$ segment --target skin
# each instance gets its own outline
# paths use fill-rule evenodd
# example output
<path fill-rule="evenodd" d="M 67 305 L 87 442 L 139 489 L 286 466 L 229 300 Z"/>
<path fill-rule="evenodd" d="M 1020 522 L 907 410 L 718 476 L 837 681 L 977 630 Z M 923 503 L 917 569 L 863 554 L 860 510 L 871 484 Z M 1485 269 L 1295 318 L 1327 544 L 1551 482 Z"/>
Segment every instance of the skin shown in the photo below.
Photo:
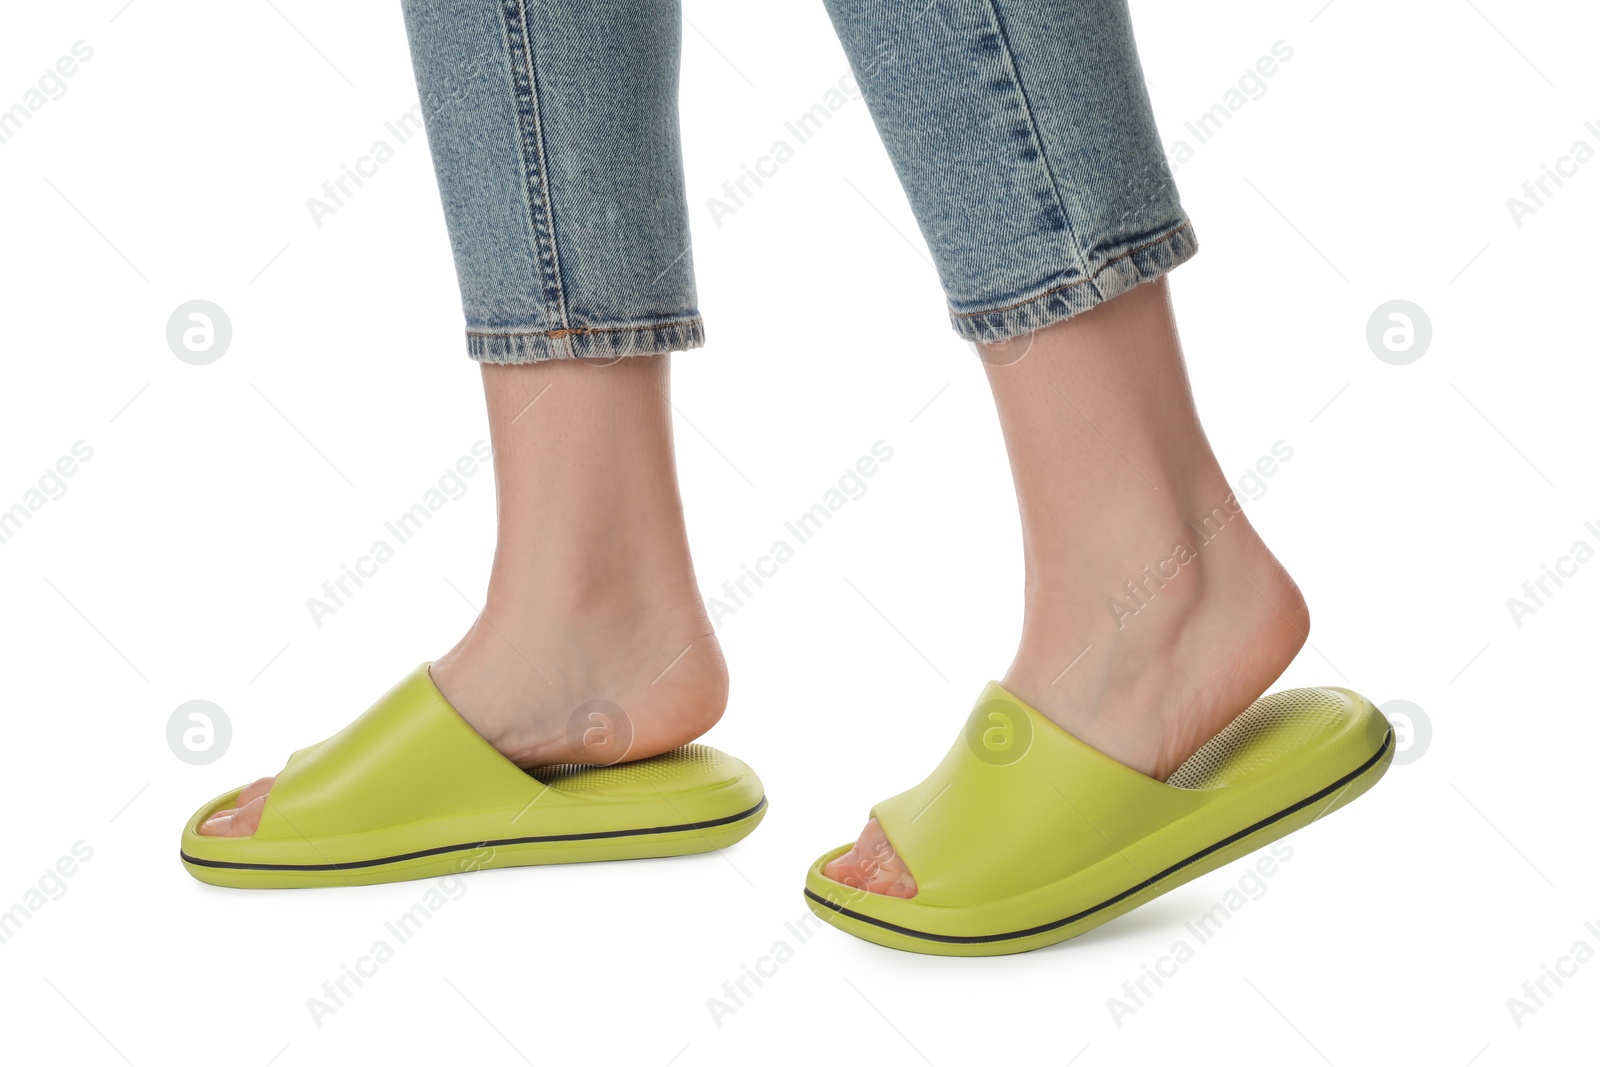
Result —
<path fill-rule="evenodd" d="M 483 612 L 455 647 L 433 663 L 432 678 L 456 710 L 503 754 L 524 768 L 564 763 L 607 764 L 671 751 L 710 729 L 726 709 L 728 673 L 695 581 L 676 476 L 668 394 L 669 358 L 655 355 L 611 362 L 561 361 L 482 367 L 495 467 L 498 541 Z M 258 827 L 273 778 L 244 789 L 233 808 L 216 814 L 200 830 L 207 835 L 248 836 Z M 574 748 L 568 737 L 569 717 L 578 706 L 598 698 L 620 707 L 625 726 L 581 733 L 587 745 Z"/>
<path fill-rule="evenodd" d="M 1309 615 L 1299 590 L 1241 513 L 1219 525 L 1222 532 L 1181 565 L 1132 617 L 1115 618 L 1106 601 L 1126 598 L 1123 582 L 1142 578 L 1143 568 L 1171 557 L 1176 543 L 1196 540 L 1184 524 L 1209 516 L 1232 492 L 1198 419 L 1186 373 L 1164 278 L 1136 288 L 1063 323 L 982 351 L 1008 451 L 1021 513 L 1026 579 L 1022 637 L 1002 685 L 1073 735 L 1141 773 L 1162 780 L 1277 679 L 1309 635 Z M 902 897 L 915 896 L 915 881 L 874 819 L 853 848 L 824 869 L 828 876 L 855 887 Z"/>
<path fill-rule="evenodd" d="M 1106 602 L 1127 597 L 1123 585 L 1194 537 L 1185 524 L 1213 514 L 1232 494 L 1195 411 L 1164 279 L 1142 285 L 1065 322 L 981 351 L 1001 423 L 1020 507 L 1026 574 L 1023 636 L 1002 684 L 1070 733 L 1142 773 L 1163 779 L 1277 679 L 1306 640 L 1310 619 L 1299 590 L 1240 513 L 1129 616 L 1116 619 Z M 433 668 L 434 680 L 461 715 L 521 767 L 567 762 L 610 763 L 619 758 L 615 744 L 574 749 L 567 739 L 568 716 L 579 704 L 601 697 L 621 707 L 632 729 L 626 759 L 657 754 L 693 740 L 719 720 L 727 700 L 727 671 L 694 580 L 673 462 L 666 358 L 655 355 L 597 366 L 581 361 L 483 367 L 499 500 L 499 541 L 483 616 Z M 916 881 L 874 820 L 825 873 L 847 885 L 906 898 L 916 895 Z M 205 823 L 204 834 L 253 834 L 270 799 L 270 777 L 242 791 L 236 806 Z"/>

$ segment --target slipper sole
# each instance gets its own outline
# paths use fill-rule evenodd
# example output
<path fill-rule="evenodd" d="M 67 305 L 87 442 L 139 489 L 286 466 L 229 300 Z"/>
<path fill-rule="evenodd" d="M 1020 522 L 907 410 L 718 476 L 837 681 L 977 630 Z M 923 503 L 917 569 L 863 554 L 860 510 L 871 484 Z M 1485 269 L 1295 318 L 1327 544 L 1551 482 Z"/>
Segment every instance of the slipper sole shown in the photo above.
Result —
<path fill-rule="evenodd" d="M 1260 707 L 1289 706 L 1311 694 L 1338 702 L 1341 722 L 1333 733 L 1344 771 L 1326 769 L 1320 779 L 1305 765 L 1274 775 L 1270 741 L 1262 745 L 1259 722 L 1246 723 L 1257 704 L 1237 718 L 1237 734 L 1258 738 L 1254 752 L 1247 743 L 1228 750 L 1228 739 L 1219 734 L 1220 755 L 1203 751 L 1192 761 L 1202 775 L 1243 771 L 1249 787 L 1265 786 L 1281 799 L 1264 815 L 1240 816 L 1213 838 L 1173 832 L 1161 862 L 1137 867 L 1143 878 L 1122 866 L 1122 880 L 1106 877 L 1106 866 L 1071 873 L 1059 881 L 1031 888 L 1025 898 L 986 899 L 976 906 L 945 906 L 885 897 L 835 882 L 822 872 L 827 865 L 854 847 L 847 843 L 817 858 L 807 873 L 804 895 L 808 908 L 822 920 L 861 939 L 887 947 L 923 954 L 969 957 L 1013 954 L 1053 945 L 1076 937 L 1314 822 L 1360 797 L 1384 775 L 1394 758 L 1394 732 L 1370 703 L 1347 690 L 1297 690 L 1261 699 Z M 1249 810 L 1224 788 L 1193 791 L 1192 795 L 1221 801 L 1207 827 L 1225 824 L 1225 809 Z M 943 792 L 975 766 L 958 747 L 959 760 L 943 765 L 931 780 Z M 1052 729 L 1068 743 L 1067 759 L 1095 759 L 1091 751 L 1040 717 L 1033 730 Z M 1180 795 L 1191 792 L 1154 782 L 1116 764 L 1121 774 L 1141 780 L 1145 789 L 1164 789 Z M 1055 916 L 1039 915 L 1039 900 L 1072 901 Z M 996 920 L 1009 912 L 1030 915 L 1035 921 L 1010 926 Z M 993 685 L 979 708 L 993 706 L 1004 692 Z M 1283 792 L 1284 781 L 1299 785 L 1299 792 Z M 1090 769 L 1104 773 L 1105 756 Z M 1101 888 L 1100 894 L 1086 894 L 1089 884 Z M 982 797 L 981 787 L 965 795 Z M 1122 848 L 1114 851 L 1130 864 Z M 917 863 L 907 864 L 915 877 Z M 1144 859 L 1160 852 L 1143 851 Z M 929 809 L 918 806 L 918 818 Z"/>

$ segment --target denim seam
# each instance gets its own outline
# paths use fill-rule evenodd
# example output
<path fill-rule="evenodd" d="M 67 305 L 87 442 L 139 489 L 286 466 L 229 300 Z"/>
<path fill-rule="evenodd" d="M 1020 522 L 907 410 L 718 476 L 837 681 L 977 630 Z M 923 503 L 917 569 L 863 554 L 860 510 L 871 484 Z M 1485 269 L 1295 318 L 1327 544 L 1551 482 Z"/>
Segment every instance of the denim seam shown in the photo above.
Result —
<path fill-rule="evenodd" d="M 633 326 L 598 327 L 576 327 L 547 331 L 514 330 L 510 331 L 489 331 L 467 330 L 467 337 L 536 337 L 563 338 L 569 336 L 579 336 L 587 334 L 638 331 L 666 330 L 681 326 L 692 327 L 701 324 L 703 320 L 698 316 L 675 320 L 657 324 Z"/>
<path fill-rule="evenodd" d="M 704 324 L 697 318 L 651 326 L 621 327 L 583 327 L 568 331 L 521 331 L 502 333 L 469 331 L 466 338 L 469 358 L 485 364 L 522 364 L 546 361 L 596 358 L 607 359 L 652 355 L 696 349 L 705 344 Z M 549 336 L 559 332 L 564 336 Z"/>
<path fill-rule="evenodd" d="M 1160 236 L 1125 251 L 1107 260 L 1092 274 L 1004 306 L 972 312 L 959 312 L 951 310 L 952 317 L 960 319 L 974 318 L 1011 311 L 1037 302 L 1056 294 L 1094 282 L 1100 275 L 1118 263 L 1139 253 L 1172 240 L 1175 235 L 1192 228 L 1192 221 L 1185 220 L 1165 231 Z"/>
<path fill-rule="evenodd" d="M 1033 139 L 1063 222 L 1072 249 L 1078 261 L 1077 266 L 1080 272 L 1087 273 L 1086 253 L 1079 240 L 1048 153 L 1037 119 L 1031 97 L 1023 81 L 1005 24 L 994 1 L 985 1 L 1004 50 L 1012 79 L 1023 102 Z"/>
<path fill-rule="evenodd" d="M 541 275 L 544 299 L 555 320 L 567 327 L 568 320 L 548 184 L 548 161 L 544 141 L 538 75 L 533 52 L 533 37 L 524 0 L 503 0 L 502 13 L 507 40 L 509 68 L 522 151 L 529 222 Z"/>

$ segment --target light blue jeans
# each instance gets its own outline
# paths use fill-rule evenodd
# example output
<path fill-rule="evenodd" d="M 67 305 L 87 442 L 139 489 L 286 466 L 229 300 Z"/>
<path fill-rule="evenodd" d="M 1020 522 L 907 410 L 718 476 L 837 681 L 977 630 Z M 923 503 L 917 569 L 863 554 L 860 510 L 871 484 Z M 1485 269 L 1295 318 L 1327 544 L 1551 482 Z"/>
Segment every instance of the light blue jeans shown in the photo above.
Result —
<path fill-rule="evenodd" d="M 681 34 L 679 0 L 407 0 L 403 3 L 421 100 L 461 286 L 471 358 L 492 363 L 653 354 L 699 347 L 704 341 L 693 272 L 678 126 L 677 87 Z M 935 261 L 957 333 L 971 341 L 998 342 L 1060 321 L 1166 272 L 1194 254 L 1197 246 L 1158 139 L 1123 0 L 824 0 Z"/>

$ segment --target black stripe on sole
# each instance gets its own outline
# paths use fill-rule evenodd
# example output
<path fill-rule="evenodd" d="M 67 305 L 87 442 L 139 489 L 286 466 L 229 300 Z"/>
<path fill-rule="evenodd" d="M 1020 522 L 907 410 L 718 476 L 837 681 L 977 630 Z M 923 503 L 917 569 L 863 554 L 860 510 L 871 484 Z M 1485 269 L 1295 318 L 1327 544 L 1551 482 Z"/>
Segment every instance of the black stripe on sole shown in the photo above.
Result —
<path fill-rule="evenodd" d="M 1028 929 L 992 935 L 950 935 L 930 933 L 901 926 L 853 911 L 816 894 L 808 886 L 804 891 L 806 898 L 846 917 L 896 933 L 928 941 L 949 944 L 983 944 L 1025 938 L 1065 927 L 1097 913 L 1155 885 L 1176 872 L 1311 805 L 1350 784 L 1378 764 L 1391 747 L 1394 732 L 1391 728 L 1377 752 L 1358 768 L 1316 793 L 1242 830 L 1207 847 L 1151 877 L 1108 899 L 1068 917 Z"/>
<path fill-rule="evenodd" d="M 180 850 L 180 857 L 184 862 L 203 867 L 242 870 L 277 871 L 338 871 L 373 867 L 459 851 L 526 844 L 583 841 L 654 835 L 713 828 L 743 821 L 761 812 L 768 803 L 764 795 L 755 806 L 738 814 L 702 822 L 648 828 L 501 839 L 438 847 L 376 859 L 342 863 L 298 864 L 249 863 L 211 860 L 191 856 Z"/>

